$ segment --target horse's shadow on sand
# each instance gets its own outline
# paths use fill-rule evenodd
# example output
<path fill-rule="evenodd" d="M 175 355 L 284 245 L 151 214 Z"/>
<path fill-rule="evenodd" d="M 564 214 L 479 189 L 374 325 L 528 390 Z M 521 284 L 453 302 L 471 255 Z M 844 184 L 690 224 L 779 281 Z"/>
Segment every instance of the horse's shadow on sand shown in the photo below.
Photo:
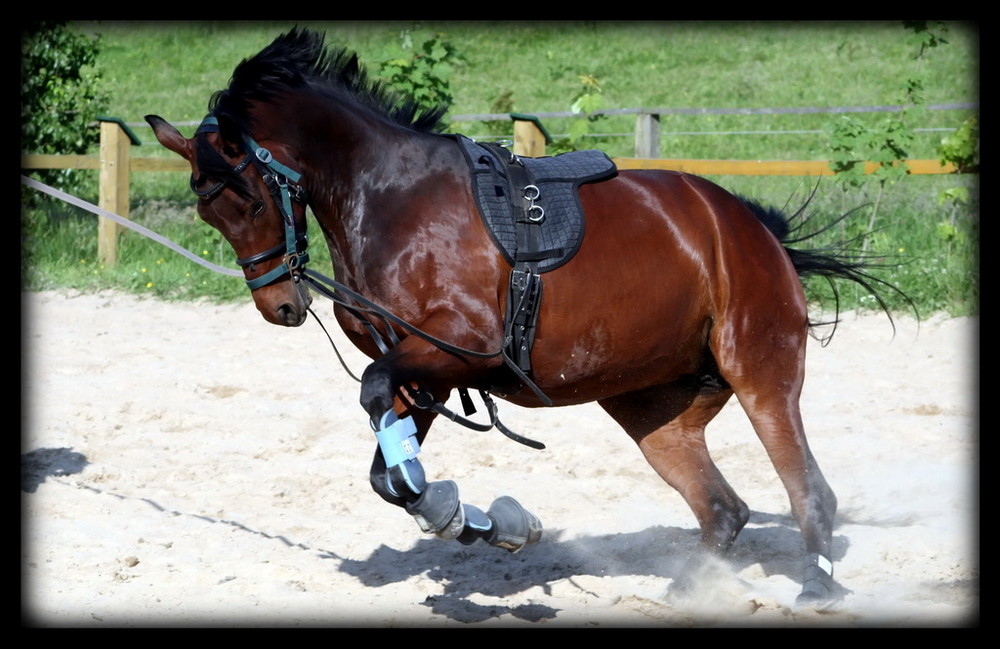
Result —
<path fill-rule="evenodd" d="M 479 542 L 471 546 L 432 537 L 421 538 L 407 551 L 381 545 L 364 560 L 344 558 L 329 550 L 320 550 L 319 558 L 339 560 L 339 570 L 358 579 L 366 587 L 377 588 L 419 577 L 441 585 L 442 593 L 428 596 L 421 603 L 434 613 L 459 622 L 472 623 L 507 615 L 528 621 L 553 620 L 560 610 L 543 604 L 504 605 L 503 598 L 537 588 L 540 595 L 552 595 L 554 588 L 577 588 L 584 597 L 596 597 L 578 577 L 651 576 L 674 582 L 690 571 L 689 559 L 697 552 L 699 531 L 695 528 L 653 526 L 640 531 L 562 539 L 562 530 L 546 529 L 540 542 L 514 554 Z M 752 512 L 748 526 L 742 530 L 725 562 L 734 574 L 757 563 L 766 575 L 782 575 L 797 583 L 801 578 L 804 554 L 801 536 L 792 516 Z M 22 490 L 32 494 L 47 478 L 78 474 L 89 464 L 85 456 L 68 448 L 44 448 L 21 455 Z M 290 547 L 314 549 L 292 542 L 283 535 L 260 531 L 234 521 L 222 521 L 199 514 L 190 515 L 209 523 L 225 523 L 250 533 L 280 540 Z M 845 535 L 835 536 L 832 555 L 835 562 L 845 557 L 850 543 Z M 140 498 L 160 511 L 181 514 L 146 498 Z M 496 603 L 480 604 L 472 600 L 478 595 L 497 599 Z"/>
<path fill-rule="evenodd" d="M 375 588 L 401 582 L 419 575 L 441 585 L 443 593 L 429 596 L 421 604 L 430 608 L 433 613 L 461 622 L 471 623 L 507 615 L 529 621 L 553 620 L 560 610 L 541 604 L 510 606 L 503 604 L 503 598 L 538 588 L 540 594 L 551 594 L 553 585 L 562 581 L 588 595 L 586 586 L 573 580 L 581 576 L 607 577 L 633 575 L 676 580 L 692 568 L 689 559 L 697 553 L 699 531 L 695 529 L 655 526 L 637 532 L 619 533 L 562 540 L 561 530 L 546 530 L 541 542 L 513 554 L 478 542 L 468 547 L 435 538 L 420 539 L 411 549 L 403 551 L 382 545 L 363 561 L 327 555 L 340 560 L 340 571 L 354 576 L 366 586 Z M 801 536 L 792 518 L 753 512 L 749 523 L 766 526 L 745 528 L 724 561 L 734 573 L 758 563 L 767 575 L 783 575 L 798 583 L 804 566 Z M 834 538 L 834 562 L 844 557 L 850 544 L 845 536 Z M 470 598 L 476 594 L 497 599 L 498 603 L 478 604 Z"/>

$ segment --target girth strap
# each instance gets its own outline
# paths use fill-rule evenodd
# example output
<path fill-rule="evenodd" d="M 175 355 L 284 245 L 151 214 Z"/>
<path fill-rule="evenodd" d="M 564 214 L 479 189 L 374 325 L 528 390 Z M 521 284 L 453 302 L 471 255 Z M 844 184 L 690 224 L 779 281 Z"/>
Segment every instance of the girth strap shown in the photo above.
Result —
<path fill-rule="evenodd" d="M 534 201 L 540 197 L 540 190 L 532 181 L 531 175 L 522 161 L 513 153 L 497 145 L 483 144 L 504 163 L 516 230 L 517 247 L 510 278 L 505 323 L 511 335 L 505 353 L 525 375 L 531 372 L 531 351 L 533 346 L 542 294 L 543 282 L 538 270 L 538 262 L 563 255 L 563 249 L 539 250 L 540 228 L 545 219 L 544 209 Z"/>

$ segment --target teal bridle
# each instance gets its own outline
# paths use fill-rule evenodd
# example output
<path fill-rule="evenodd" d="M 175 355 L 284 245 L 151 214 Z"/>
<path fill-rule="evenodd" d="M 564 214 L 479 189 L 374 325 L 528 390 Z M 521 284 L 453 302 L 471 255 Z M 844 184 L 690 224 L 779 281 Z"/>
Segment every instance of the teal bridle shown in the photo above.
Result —
<path fill-rule="evenodd" d="M 283 263 L 259 277 L 245 281 L 251 291 L 271 283 L 287 275 L 294 276 L 301 272 L 308 261 L 306 226 L 304 218 L 301 227 L 297 224 L 292 207 L 292 200 L 306 205 L 305 190 L 298 184 L 301 174 L 274 159 L 270 151 L 259 145 L 250 135 L 244 135 L 244 145 L 248 152 L 245 158 L 233 168 L 234 174 L 240 174 L 251 164 L 257 167 L 282 215 L 285 240 L 271 249 L 243 258 L 236 259 L 237 266 L 253 270 L 255 265 L 280 256 Z M 198 183 L 192 174 L 191 189 L 203 200 L 210 200 L 224 188 L 227 181 L 223 180 L 207 190 L 199 190 L 195 187 Z M 194 135 L 219 131 L 218 119 L 210 114 L 202 122 Z"/>

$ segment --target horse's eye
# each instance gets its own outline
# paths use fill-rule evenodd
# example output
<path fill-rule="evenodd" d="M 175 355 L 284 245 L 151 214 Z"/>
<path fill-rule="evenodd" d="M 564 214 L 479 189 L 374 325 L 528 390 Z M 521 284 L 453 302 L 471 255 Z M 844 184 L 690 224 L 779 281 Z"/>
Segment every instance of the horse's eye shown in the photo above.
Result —
<path fill-rule="evenodd" d="M 265 206 L 263 200 L 257 200 L 252 204 L 251 209 L 251 213 L 252 217 L 256 217 L 260 215 L 263 211 Z"/>

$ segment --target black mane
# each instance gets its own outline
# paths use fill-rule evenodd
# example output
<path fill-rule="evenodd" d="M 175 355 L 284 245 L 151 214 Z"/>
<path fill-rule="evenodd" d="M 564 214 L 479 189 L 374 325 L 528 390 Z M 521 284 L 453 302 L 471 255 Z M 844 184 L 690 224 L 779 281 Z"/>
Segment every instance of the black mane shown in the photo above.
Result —
<path fill-rule="evenodd" d="M 382 81 L 370 79 L 365 69 L 359 65 L 357 55 L 345 48 L 327 49 L 322 34 L 297 27 L 281 35 L 255 56 L 243 60 L 235 69 L 228 88 L 213 94 L 208 109 L 222 121 L 228 117 L 243 133 L 250 132 L 252 125 L 248 110 L 250 101 L 268 101 L 290 90 L 307 88 L 329 96 L 350 98 L 397 124 L 423 132 L 438 132 L 443 128 L 441 122 L 447 106 L 424 109 L 413 99 L 392 91 Z"/>
<path fill-rule="evenodd" d="M 426 109 L 410 98 L 391 91 L 382 81 L 370 79 L 365 69 L 359 65 L 357 55 L 344 48 L 327 50 L 323 35 L 306 29 L 293 28 L 289 33 L 281 35 L 255 56 L 244 60 L 235 68 L 228 88 L 214 93 L 209 102 L 209 112 L 218 119 L 220 132 L 226 142 L 238 143 L 254 129 L 249 109 L 252 101 L 267 102 L 290 91 L 305 89 L 335 100 L 354 102 L 402 126 L 422 132 L 435 133 L 442 130 L 442 119 L 448 107 L 442 106 Z M 250 188 L 245 180 L 202 136 L 197 141 L 197 163 L 204 177 L 220 179 L 245 198 L 250 196 Z M 240 151 L 228 151 L 232 157 Z"/>

